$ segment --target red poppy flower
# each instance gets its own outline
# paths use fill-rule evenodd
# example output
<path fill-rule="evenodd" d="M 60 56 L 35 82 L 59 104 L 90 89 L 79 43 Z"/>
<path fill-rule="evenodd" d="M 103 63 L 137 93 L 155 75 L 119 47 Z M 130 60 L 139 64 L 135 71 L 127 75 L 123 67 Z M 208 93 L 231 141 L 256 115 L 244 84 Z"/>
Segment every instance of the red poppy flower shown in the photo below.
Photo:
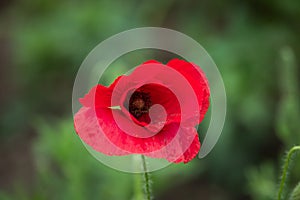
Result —
<path fill-rule="evenodd" d="M 200 149 L 200 144 L 197 132 L 195 126 L 201 122 L 209 106 L 209 94 L 208 82 L 204 74 L 200 68 L 192 63 L 177 59 L 173 59 L 165 65 L 153 60 L 145 62 L 133 70 L 132 74 L 118 77 L 109 87 L 98 85 L 92 88 L 88 94 L 83 98 L 79 100 L 83 106 L 76 114 L 74 118 L 75 128 L 77 133 L 83 141 L 92 147 L 96 151 L 109 155 L 117 155 L 140 154 L 155 158 L 163 158 L 171 162 L 177 163 L 182 162 L 187 163 L 195 157 Z"/>

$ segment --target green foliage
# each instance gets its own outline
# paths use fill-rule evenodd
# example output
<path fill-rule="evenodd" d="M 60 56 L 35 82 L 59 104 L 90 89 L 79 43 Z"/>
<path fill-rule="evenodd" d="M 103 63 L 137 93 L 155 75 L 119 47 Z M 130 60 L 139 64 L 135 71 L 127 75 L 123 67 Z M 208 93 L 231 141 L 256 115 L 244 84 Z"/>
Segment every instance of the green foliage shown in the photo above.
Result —
<path fill-rule="evenodd" d="M 281 64 L 279 68 L 280 77 L 281 101 L 279 107 L 277 118 L 277 126 L 278 134 L 287 146 L 295 145 L 295 142 L 300 142 L 300 128 L 299 124 L 300 118 L 300 108 L 299 101 L 300 103 L 299 92 L 300 90 L 298 86 L 299 81 L 298 76 L 298 72 L 294 52 L 288 47 L 286 47 L 281 50 L 280 54 L 281 58 Z"/>
<path fill-rule="evenodd" d="M 280 65 L 277 67 L 279 68 L 280 80 L 279 84 L 281 95 L 281 100 L 279 103 L 278 110 L 276 118 L 276 130 L 278 135 L 284 143 L 287 150 L 291 146 L 295 145 L 295 142 L 299 142 L 300 138 L 298 133 L 300 132 L 300 127 L 298 123 L 300 119 L 299 106 L 298 85 L 299 81 L 297 75 L 297 70 L 296 63 L 293 51 L 289 47 L 281 48 L 280 55 Z M 269 195 L 274 194 L 274 179 L 267 175 L 269 172 L 274 171 L 274 166 L 270 165 L 267 170 L 264 166 L 265 171 L 260 175 L 252 173 L 252 178 L 251 175 L 248 179 L 250 186 L 251 195 L 257 199 L 268 199 L 268 197 L 264 194 L 269 192 Z M 279 190 L 278 199 L 285 199 L 285 196 L 287 196 L 287 191 L 283 189 L 288 186 L 288 177 L 291 177 L 292 181 L 296 181 L 300 177 L 299 170 L 300 163 L 299 159 L 296 159 L 293 164 L 297 165 L 294 169 L 290 167 L 290 161 L 292 160 L 291 153 L 295 147 L 290 150 L 285 159 L 282 171 L 281 184 L 280 182 Z M 259 179 L 261 183 L 269 183 L 273 188 L 273 192 L 270 190 L 261 190 L 260 186 L 255 188 L 255 176 Z M 290 174 L 295 176 L 287 176 Z"/>
<path fill-rule="evenodd" d="M 42 199 L 72 199 L 76 200 L 87 199 L 117 199 L 129 199 L 132 194 L 132 179 L 131 175 L 115 171 L 101 164 L 89 154 L 82 144 L 79 138 L 76 134 L 73 129 L 72 121 L 67 120 L 60 123 L 54 127 L 50 126 L 45 123 L 40 123 L 39 128 L 40 136 L 36 142 L 34 147 L 36 164 L 38 175 L 35 196 L 38 196 Z"/>
<path fill-rule="evenodd" d="M 0 192 L 0 199 L 3 200 L 12 200 L 12 198 L 10 196 L 3 192 Z"/>
<path fill-rule="evenodd" d="M 73 82 L 77 71 L 83 59 L 94 46 L 113 34 L 135 27 L 148 26 L 161 26 L 178 30 L 192 37 L 205 47 L 217 64 L 224 80 L 228 99 L 228 110 L 226 122 L 221 138 L 213 152 L 203 160 L 196 160 L 187 165 L 174 165 L 153 174 L 154 192 L 160 193 L 177 185 L 183 185 L 195 179 L 205 178 L 207 187 L 215 186 L 225 190 L 229 199 L 240 199 L 247 195 L 253 199 L 264 199 L 271 198 L 276 182 L 274 174 L 278 174 L 282 152 L 300 141 L 299 74 L 300 41 L 299 36 L 300 1 L 291 0 L 283 1 L 278 0 L 256 1 L 187 1 L 130 1 L 126 2 L 105 0 L 69 1 L 33 0 L 29 1 L 15 1 L 1 14 L 0 23 L 4 28 L 0 29 L 0 37 L 7 35 L 8 46 L 11 51 L 11 70 L 3 71 L 4 75 L 8 74 L 10 82 L 6 82 L 1 86 L 7 91 L 4 96 L 11 95 L 1 106 L 0 131 L 1 142 L 4 136 L 11 139 L 18 135 L 30 133 L 32 129 L 38 126 L 34 148 L 34 160 L 36 164 L 35 181 L 32 186 L 32 192 L 27 191 L 20 186 L 11 194 L 7 190 L 0 194 L 0 199 L 99 199 L 130 199 L 132 195 L 133 176 L 113 171 L 99 163 L 86 151 L 73 130 L 72 120 L 57 121 L 72 112 L 70 104 Z M 107 71 L 101 82 L 107 85 L 119 75 L 147 59 L 159 58 L 165 62 L 171 56 L 159 51 L 155 54 L 143 51 L 133 52 L 118 59 Z M 295 185 L 300 179 L 300 162 L 297 158 L 290 177 L 291 185 Z M 42 122 L 32 123 L 36 117 L 43 118 Z M 200 138 L 204 137 L 205 130 L 200 129 Z M 57 118 L 56 122 L 48 121 Z"/>
<path fill-rule="evenodd" d="M 277 183 L 277 175 L 274 170 L 273 164 L 271 163 L 265 163 L 258 168 L 251 168 L 250 170 L 246 171 L 247 178 L 248 190 L 249 194 L 251 195 L 253 199 L 261 200 L 265 200 L 274 199 L 276 195 Z"/>
<path fill-rule="evenodd" d="M 107 199 L 111 200 L 130 199 L 140 200 L 142 193 L 138 194 L 137 188 L 143 189 L 141 174 L 134 175 L 116 171 L 100 163 L 87 151 L 79 138 L 74 131 L 72 120 L 63 120 L 57 123 L 53 126 L 41 120 L 36 121 L 39 136 L 34 143 L 33 149 L 36 172 L 35 186 L 32 192 L 28 193 L 21 188 L 16 190 L 13 194 L 0 193 L 0 199 L 6 200 L 14 199 L 27 200 L 32 199 L 36 200 L 51 199 L 61 200 L 70 199 L 78 200 L 87 199 L 91 200 L 95 199 Z M 196 174 L 197 167 L 192 163 L 187 165 L 180 165 L 172 166 L 153 175 L 153 178 L 158 192 L 167 187 L 169 183 L 175 175 L 182 178 L 177 183 L 184 182 L 189 176 L 191 177 Z M 136 193 L 134 197 L 133 191 Z"/>
<path fill-rule="evenodd" d="M 298 82 L 299 84 L 298 71 L 295 55 L 292 49 L 287 47 L 281 49 L 280 55 L 281 61 L 281 65 L 279 69 L 281 77 L 280 78 L 281 99 L 277 115 L 277 124 L 276 122 L 277 129 L 277 133 L 284 143 L 286 148 L 299 144 L 300 138 L 300 128 L 299 124 L 300 118 L 300 109 L 299 104 L 300 100 L 299 93 L 299 89 Z M 295 159 L 293 163 L 295 167 L 288 169 L 288 173 L 294 176 L 289 176 L 291 180 L 287 181 L 287 183 L 299 181 L 300 177 L 299 166 L 300 168 L 300 159 Z"/>
<path fill-rule="evenodd" d="M 291 196 L 291 200 L 300 200 L 300 181 L 298 184 L 294 189 Z"/>

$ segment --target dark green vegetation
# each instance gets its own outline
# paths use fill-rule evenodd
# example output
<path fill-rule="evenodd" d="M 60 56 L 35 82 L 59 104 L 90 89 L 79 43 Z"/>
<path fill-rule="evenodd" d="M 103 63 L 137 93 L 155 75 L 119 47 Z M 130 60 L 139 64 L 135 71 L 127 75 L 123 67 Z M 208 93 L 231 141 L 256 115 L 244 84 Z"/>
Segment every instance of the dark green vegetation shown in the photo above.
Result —
<path fill-rule="evenodd" d="M 66 200 L 96 199 L 115 200 L 130 199 L 133 195 L 134 175 L 121 173 L 108 168 L 96 161 L 85 149 L 73 129 L 71 110 L 71 96 L 73 83 L 77 71 L 84 58 L 99 42 L 116 33 L 132 28 L 144 26 L 160 26 L 175 29 L 192 37 L 204 46 L 215 61 L 223 77 L 228 97 L 228 108 L 226 124 L 222 135 L 214 150 L 203 160 L 196 159 L 186 165 L 174 165 L 152 174 L 154 194 L 158 199 L 244 199 L 266 200 L 276 197 L 282 160 L 285 151 L 300 142 L 300 110 L 299 106 L 300 80 L 300 36 L 300 1 L 294 0 L 282 1 L 278 0 L 214 1 L 106 1 L 91 0 L 85 1 L 16 0 L 0 2 L 0 124 L 0 200 L 47 199 Z M 111 66 L 102 82 L 108 84 L 119 74 L 124 73 L 118 66 L 132 67 L 151 57 L 151 51 L 137 51 L 121 58 Z M 300 179 L 300 158 L 295 155 L 288 182 L 287 193 L 291 192 Z M 155 58 L 165 61 L 170 55 L 155 53 Z M 203 139 L 203 132 L 200 126 L 199 136 Z M 209 121 L 208 117 L 202 127 Z"/>

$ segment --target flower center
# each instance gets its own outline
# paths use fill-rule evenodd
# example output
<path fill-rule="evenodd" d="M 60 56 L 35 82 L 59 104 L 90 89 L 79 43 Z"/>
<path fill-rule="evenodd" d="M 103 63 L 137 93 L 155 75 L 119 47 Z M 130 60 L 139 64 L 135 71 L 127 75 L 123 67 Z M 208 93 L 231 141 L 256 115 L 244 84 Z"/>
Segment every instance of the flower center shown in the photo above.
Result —
<path fill-rule="evenodd" d="M 135 92 L 134 92 L 130 98 L 129 103 L 129 111 L 135 118 L 139 118 L 140 117 L 144 114 L 149 112 L 149 110 L 152 105 L 151 99 L 149 94 L 144 92 L 137 91 Z"/>

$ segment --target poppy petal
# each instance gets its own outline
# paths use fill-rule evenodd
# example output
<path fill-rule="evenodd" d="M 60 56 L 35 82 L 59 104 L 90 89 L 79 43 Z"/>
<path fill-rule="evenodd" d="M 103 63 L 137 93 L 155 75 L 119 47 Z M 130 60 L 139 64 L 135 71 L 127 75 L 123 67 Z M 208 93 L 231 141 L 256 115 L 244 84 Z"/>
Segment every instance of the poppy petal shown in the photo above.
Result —
<path fill-rule="evenodd" d="M 195 128 L 193 127 L 187 128 L 189 127 L 181 127 L 177 132 L 176 136 L 174 137 L 172 141 L 167 144 L 158 151 L 156 151 L 149 153 L 144 154 L 144 155 L 155 158 L 164 158 L 168 160 L 170 162 L 178 163 L 182 162 L 186 163 L 190 161 L 196 156 L 200 149 L 200 144 L 197 132 Z M 174 131 L 170 125 L 168 131 Z"/>
<path fill-rule="evenodd" d="M 123 76 L 119 76 L 109 87 L 106 87 L 99 84 L 93 87 L 84 97 L 79 99 L 80 102 L 83 106 L 88 107 L 110 107 L 111 105 L 111 101 L 112 93 L 114 89 L 115 86 L 118 82 Z"/>
<path fill-rule="evenodd" d="M 193 159 L 198 153 L 200 148 L 200 144 L 197 131 L 194 126 L 202 120 L 209 106 L 209 93 L 208 82 L 204 74 L 199 67 L 194 64 L 178 59 L 173 59 L 166 66 L 154 60 L 147 61 L 138 67 L 128 76 L 123 75 L 119 77 L 108 87 L 98 85 L 92 88 L 88 94 L 83 97 L 80 101 L 83 106 L 74 117 L 75 128 L 77 133 L 83 141 L 97 151 L 109 155 L 118 155 L 141 154 L 155 158 L 163 158 L 171 162 L 177 163 L 182 162 L 186 163 Z M 151 110 L 146 114 L 139 118 L 135 118 L 129 111 L 124 102 L 128 102 L 131 95 L 136 90 L 142 91 L 150 95 L 153 106 L 160 105 L 164 110 L 166 114 L 166 118 L 163 117 L 161 110 Z M 186 86 L 174 77 L 178 77 L 188 82 L 190 86 Z M 194 92 L 195 97 L 194 99 L 186 91 Z M 120 109 L 113 109 L 112 106 L 119 106 Z M 149 64 L 154 64 L 150 70 Z M 200 107 L 200 112 L 195 108 Z"/>
<path fill-rule="evenodd" d="M 175 136 L 179 126 L 180 125 L 164 126 L 160 132 L 154 134 L 147 129 L 143 127 L 137 125 L 131 121 L 128 117 L 124 115 L 122 111 L 118 110 L 104 109 L 100 109 L 97 111 L 98 121 L 103 131 L 102 132 L 107 138 L 110 142 L 118 147 L 123 150 L 132 153 L 148 153 L 153 151 L 157 151 L 169 143 Z M 97 147 L 93 148 L 97 150 Z M 116 118 L 118 119 L 116 123 Z M 169 130 L 172 129 L 172 131 Z"/>
<path fill-rule="evenodd" d="M 192 87 L 195 92 L 196 95 L 199 103 L 200 113 L 199 123 L 202 121 L 208 109 L 209 105 L 209 99 L 210 93 L 209 88 L 208 81 L 203 71 L 196 64 L 190 63 L 184 60 L 177 59 L 173 59 L 167 63 L 167 67 L 168 66 L 176 70 L 182 74 L 188 81 Z"/>
<path fill-rule="evenodd" d="M 102 129 L 101 129 L 95 112 L 93 108 L 85 107 L 83 107 L 78 111 L 74 117 L 74 119 L 75 129 L 80 138 L 87 144 L 97 151 L 103 153 L 107 155 L 126 155 L 130 153 L 119 148 L 108 140 L 106 136 L 103 133 L 103 126 Z"/>

